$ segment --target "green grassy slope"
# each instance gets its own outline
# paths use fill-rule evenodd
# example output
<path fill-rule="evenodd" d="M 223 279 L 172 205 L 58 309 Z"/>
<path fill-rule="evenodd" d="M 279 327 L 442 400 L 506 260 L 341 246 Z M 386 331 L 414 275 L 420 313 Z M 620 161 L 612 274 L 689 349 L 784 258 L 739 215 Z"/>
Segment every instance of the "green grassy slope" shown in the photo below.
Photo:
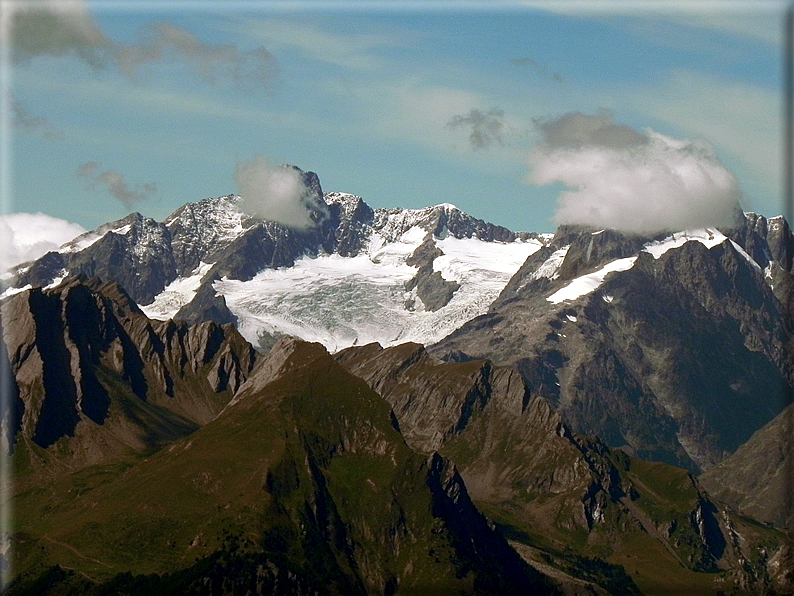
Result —
<path fill-rule="evenodd" d="M 56 594 L 69 588 L 97 593 L 149 593 L 199 589 L 216 581 L 257 589 L 295 593 L 317 590 L 321 593 L 504 593 L 548 591 L 544 579 L 524 564 L 472 505 L 459 476 L 443 458 L 414 453 L 393 426 L 388 406 L 360 380 L 345 372 L 317 345 L 302 344 L 285 365 L 288 372 L 256 393 L 249 394 L 195 433 L 132 465 L 89 468 L 74 474 L 62 474 L 47 486 L 22 492 L 15 497 L 17 523 L 14 538 L 16 583 L 11 593 L 36 593 L 48 577 L 53 585 L 42 592 Z M 26 454 L 21 449 L 16 456 L 19 464 Z"/>

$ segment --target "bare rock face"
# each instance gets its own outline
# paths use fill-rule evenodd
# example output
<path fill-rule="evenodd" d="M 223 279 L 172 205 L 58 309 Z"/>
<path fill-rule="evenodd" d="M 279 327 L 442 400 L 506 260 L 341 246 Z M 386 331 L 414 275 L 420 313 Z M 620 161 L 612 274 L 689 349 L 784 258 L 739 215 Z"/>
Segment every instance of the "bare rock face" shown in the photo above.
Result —
<path fill-rule="evenodd" d="M 460 289 L 460 284 L 454 281 L 445 280 L 439 271 L 434 271 L 433 262 L 436 258 L 444 254 L 442 250 L 437 247 L 433 234 L 428 232 L 427 238 L 406 261 L 408 265 L 418 267 L 418 273 L 404 285 L 408 292 L 417 289 L 417 296 L 421 299 L 427 310 L 434 312 L 447 305 L 452 298 L 455 292 Z"/>
<path fill-rule="evenodd" d="M 587 273 L 613 260 L 633 256 L 651 239 L 634 235 L 627 236 L 613 230 L 606 230 L 588 231 L 582 230 L 582 233 L 576 235 L 570 239 L 569 248 L 559 271 L 559 280 L 571 280 L 582 274 Z M 570 237 L 568 231 L 556 233 L 551 245 L 558 246 L 563 237 Z"/>
<path fill-rule="evenodd" d="M 149 321 L 118 283 L 102 283 L 95 279 L 72 281 L 50 290 L 34 289 L 19 293 L 2 303 L 3 338 L 8 354 L 12 385 L 18 388 L 18 412 L 7 419 L 22 422 L 5 426 L 4 439 L 10 447 L 21 439 L 43 449 L 65 442 L 79 462 L 99 462 L 123 449 L 143 450 L 194 430 L 214 418 L 243 382 L 254 365 L 255 353 L 231 325 L 219 325 L 209 322 L 191 326 L 183 323 Z"/>
<path fill-rule="evenodd" d="M 22 287 L 28 284 L 34 287 L 43 287 L 62 277 L 76 277 L 82 275 L 88 278 L 97 277 L 104 280 L 114 280 L 121 284 L 138 303 L 147 304 L 171 282 L 177 277 L 177 269 L 171 247 L 171 234 L 165 225 L 138 213 L 133 213 L 123 219 L 103 225 L 98 230 L 86 233 L 74 241 L 75 247 L 60 253 L 49 253 L 35 262 L 19 276 L 16 285 Z"/>
<path fill-rule="evenodd" d="M 530 257 L 486 315 L 474 319 L 427 351 L 446 360 L 486 358 L 519 371 L 532 392 L 545 397 L 578 432 L 597 435 L 612 447 L 623 447 L 642 457 L 664 461 L 696 471 L 706 469 L 731 454 L 784 407 L 782 388 L 794 386 L 794 369 L 790 358 L 793 322 L 767 273 L 777 268 L 785 278 L 785 248 L 774 249 L 783 261 L 772 258 L 771 243 L 754 226 L 752 232 L 735 233 L 736 241 L 726 240 L 709 248 L 693 240 L 656 258 L 641 251 L 625 270 L 609 274 L 598 286 L 572 299 L 548 300 L 558 290 L 618 258 L 625 258 L 649 240 L 624 237 L 614 232 L 561 228 L 549 246 Z M 738 242 L 771 260 L 756 262 Z M 785 238 L 785 226 L 780 222 L 778 236 Z"/>
<path fill-rule="evenodd" d="M 336 245 L 336 252 L 343 256 L 355 256 L 361 251 L 368 238 L 368 231 L 373 225 L 375 214 L 374 210 L 360 197 L 341 193 L 327 193 L 325 197 L 332 219 L 337 219 L 340 223 L 335 233 Z"/>

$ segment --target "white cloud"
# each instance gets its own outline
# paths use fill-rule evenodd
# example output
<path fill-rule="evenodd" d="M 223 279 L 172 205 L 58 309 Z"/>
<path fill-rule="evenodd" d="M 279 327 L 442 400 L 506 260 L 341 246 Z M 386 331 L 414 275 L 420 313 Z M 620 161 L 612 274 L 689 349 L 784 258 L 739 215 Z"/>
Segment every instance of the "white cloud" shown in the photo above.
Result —
<path fill-rule="evenodd" d="M 17 264 L 37 259 L 50 251 L 55 250 L 60 246 L 86 231 L 83 227 L 78 224 L 41 213 L 13 213 L 6 215 L 0 216 L 0 265 L 3 270 Z"/>
<path fill-rule="evenodd" d="M 625 92 L 626 102 L 636 110 L 667 122 L 688 136 L 706 137 L 727 157 L 738 164 L 736 169 L 743 179 L 776 201 L 780 194 L 783 171 L 783 118 L 782 93 L 776 89 L 740 82 L 728 81 L 694 72 L 680 70 L 672 72 L 664 83 Z"/>
<path fill-rule="evenodd" d="M 594 116 L 567 114 L 555 120 L 539 124 L 546 140 L 533 149 L 529 158 L 530 172 L 526 180 L 537 185 L 563 184 L 570 189 L 560 193 L 555 217 L 558 223 L 578 224 L 641 233 L 651 233 L 723 225 L 731 223 L 741 195 L 737 180 L 718 160 L 712 147 L 705 142 L 674 139 L 649 130 L 641 134 L 613 121 L 610 114 L 602 112 Z"/>
<path fill-rule="evenodd" d="M 271 166 L 263 156 L 255 156 L 253 160 L 237 162 L 235 176 L 241 198 L 241 208 L 248 213 L 269 221 L 274 221 L 293 228 L 308 228 L 316 226 L 327 214 L 325 204 L 320 205 L 305 184 L 300 170 L 289 166 Z"/>

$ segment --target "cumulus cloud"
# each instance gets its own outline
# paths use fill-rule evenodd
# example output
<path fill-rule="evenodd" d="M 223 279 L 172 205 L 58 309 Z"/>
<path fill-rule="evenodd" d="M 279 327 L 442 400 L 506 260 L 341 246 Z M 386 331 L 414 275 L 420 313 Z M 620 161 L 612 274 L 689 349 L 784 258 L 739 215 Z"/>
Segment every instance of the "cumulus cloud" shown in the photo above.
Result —
<path fill-rule="evenodd" d="M 113 54 L 113 44 L 97 26 L 83 2 L 63 2 L 59 0 L 47 0 L 34 3 L 16 2 L 11 5 L 11 21 L 13 41 L 12 54 L 14 61 L 23 63 L 37 56 L 74 56 L 97 69 L 105 67 L 111 62 Z"/>
<path fill-rule="evenodd" d="M 555 218 L 560 223 L 585 225 L 641 233 L 652 233 L 731 224 L 742 194 L 736 179 L 720 162 L 712 146 L 704 141 L 671 138 L 648 129 L 644 134 L 615 122 L 611 113 L 602 111 L 592 116 L 575 112 L 537 124 L 545 139 L 530 152 L 527 182 L 538 185 L 564 184 L 569 189 L 560 193 Z"/>
<path fill-rule="evenodd" d="M 36 259 L 66 243 L 87 230 L 78 224 L 44 214 L 40 213 L 16 213 L 0 216 L 0 264 L 3 270 L 15 265 Z"/>
<path fill-rule="evenodd" d="M 486 148 L 495 143 L 500 145 L 504 145 L 504 111 L 498 108 L 492 108 L 486 112 L 478 109 L 473 109 L 466 115 L 455 115 L 446 125 L 452 129 L 463 128 L 470 131 L 469 138 L 472 148 L 476 150 Z"/>
<path fill-rule="evenodd" d="M 107 170 L 101 171 L 101 165 L 96 162 L 87 162 L 79 166 L 77 172 L 80 177 L 86 179 L 86 190 L 93 190 L 102 188 L 127 208 L 131 209 L 135 204 L 147 200 L 156 192 L 156 183 L 146 183 L 130 187 L 121 173 L 113 170 Z"/>
<path fill-rule="evenodd" d="M 176 59 L 190 66 L 196 74 L 211 84 L 216 84 L 226 77 L 241 89 L 268 83 L 277 73 L 276 58 L 265 48 L 260 46 L 248 51 L 243 51 L 231 44 L 209 44 L 201 41 L 190 31 L 164 23 L 158 23 L 147 28 L 140 42 L 130 45 L 119 45 L 117 49 L 118 63 L 122 73 L 133 79 L 137 79 L 142 68 L 146 65 L 170 59 Z"/>
<path fill-rule="evenodd" d="M 301 171 L 291 166 L 271 166 L 265 157 L 257 155 L 253 160 L 237 162 L 235 176 L 241 201 L 241 208 L 249 214 L 290 227 L 305 229 L 315 226 L 327 216 L 327 209 L 324 203 L 320 204 L 317 198 L 306 185 Z"/>

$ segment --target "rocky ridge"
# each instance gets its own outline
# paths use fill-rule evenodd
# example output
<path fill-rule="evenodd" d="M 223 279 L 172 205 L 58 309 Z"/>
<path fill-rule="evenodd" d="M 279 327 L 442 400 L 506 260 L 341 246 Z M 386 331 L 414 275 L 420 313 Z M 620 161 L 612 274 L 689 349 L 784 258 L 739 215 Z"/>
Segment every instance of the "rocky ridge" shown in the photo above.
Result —
<path fill-rule="evenodd" d="M 118 281 L 140 305 L 147 305 L 175 279 L 193 274 L 204 262 L 213 266 L 202 275 L 206 282 L 223 277 L 245 281 L 263 269 L 290 266 L 301 256 L 322 253 L 355 257 L 370 240 L 373 233 L 378 233 L 387 241 L 393 241 L 412 227 L 419 226 L 433 237 L 477 238 L 486 241 L 509 242 L 534 238 L 535 234 L 517 233 L 472 217 L 447 204 L 421 209 L 373 209 L 359 197 L 343 193 L 324 193 L 316 173 L 300 171 L 313 208 L 311 215 L 316 225 L 302 231 L 244 213 L 240 197 L 231 195 L 186 204 L 160 223 L 136 213 L 88 232 L 34 262 L 18 266 L 10 288 L 45 287 L 65 278 L 80 275 Z"/>
<path fill-rule="evenodd" d="M 117 457 L 122 453 L 147 451 L 193 431 L 214 417 L 248 376 L 257 355 L 232 326 L 206 322 L 192 327 L 183 323 L 150 321 L 117 282 L 103 283 L 95 278 L 70 280 L 52 289 L 29 289 L 7 299 L 2 306 L 3 334 L 16 401 L 14 410 L 6 412 L 3 441 L 13 450 L 20 441 L 34 454 L 57 444 L 71 457 L 71 466 L 95 464 Z"/>

